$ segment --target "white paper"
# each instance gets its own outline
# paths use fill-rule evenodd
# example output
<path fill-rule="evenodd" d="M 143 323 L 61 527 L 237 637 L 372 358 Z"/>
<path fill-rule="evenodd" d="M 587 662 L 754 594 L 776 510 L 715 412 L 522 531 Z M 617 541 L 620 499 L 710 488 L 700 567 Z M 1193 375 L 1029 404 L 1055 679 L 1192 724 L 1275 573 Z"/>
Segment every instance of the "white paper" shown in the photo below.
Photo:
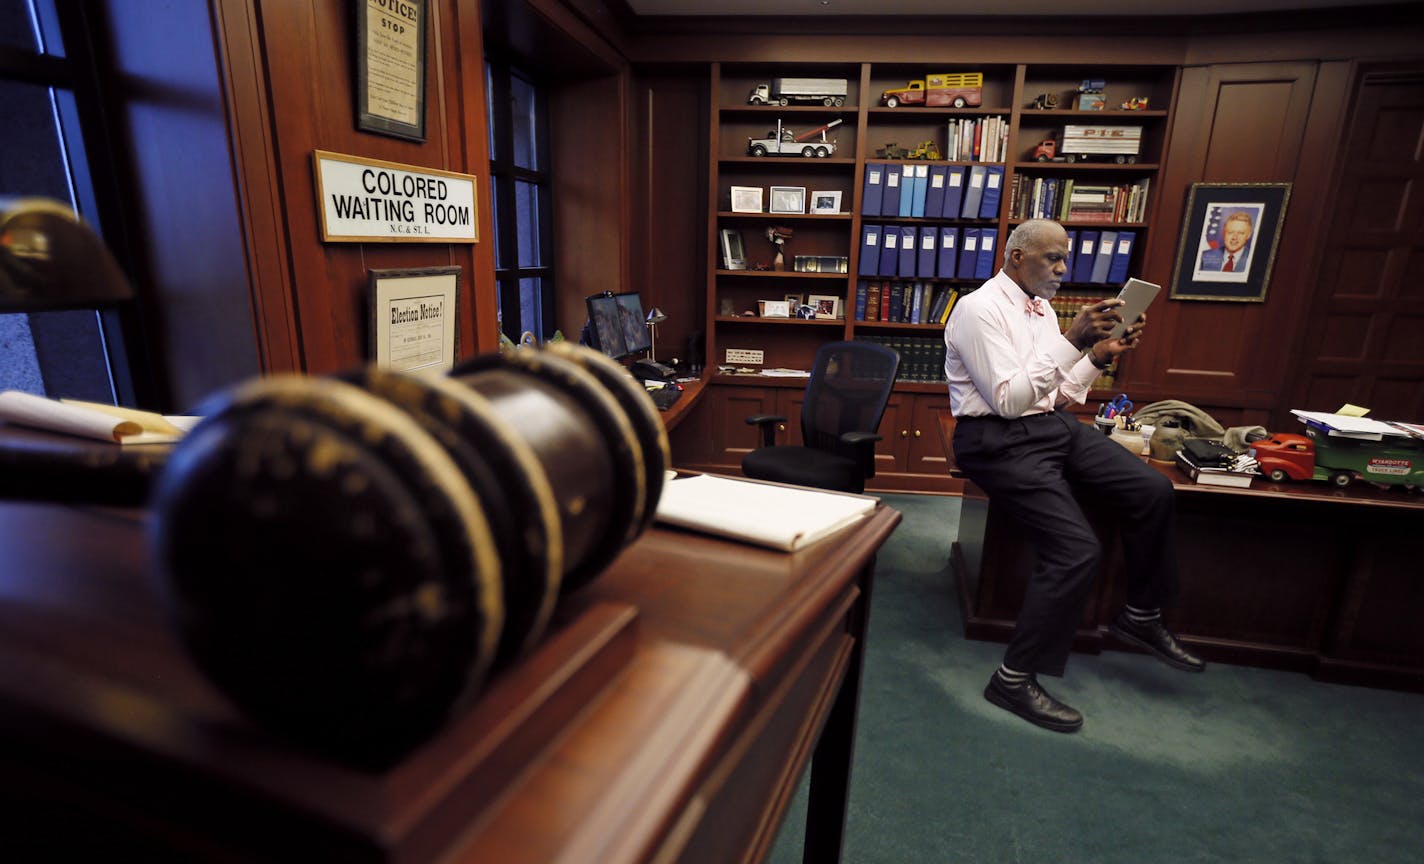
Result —
<path fill-rule="evenodd" d="M 175 443 L 200 418 L 182 417 L 166 417 L 150 412 L 72 400 L 58 401 L 19 391 L 0 392 L 0 420 L 21 425 L 113 443 L 132 444 Z"/>
<path fill-rule="evenodd" d="M 786 551 L 796 551 L 862 519 L 876 508 L 878 500 L 872 497 L 823 491 L 708 475 L 696 475 L 675 480 L 665 484 L 657 509 L 657 520 L 670 524 Z"/>

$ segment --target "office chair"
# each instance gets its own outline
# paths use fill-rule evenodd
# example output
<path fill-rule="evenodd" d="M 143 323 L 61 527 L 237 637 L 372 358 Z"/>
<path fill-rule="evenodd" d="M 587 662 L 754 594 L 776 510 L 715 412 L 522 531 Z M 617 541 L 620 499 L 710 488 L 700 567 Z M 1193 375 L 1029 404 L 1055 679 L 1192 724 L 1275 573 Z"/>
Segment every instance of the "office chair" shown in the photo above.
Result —
<path fill-rule="evenodd" d="M 898 353 L 886 346 L 862 341 L 847 341 L 824 344 L 817 352 L 801 413 L 803 445 L 773 445 L 775 425 L 787 418 L 773 415 L 754 415 L 745 421 L 762 429 L 763 445 L 744 456 L 741 469 L 746 477 L 856 493 L 863 492 L 866 480 L 874 476 L 874 446 L 881 436 L 876 433 L 895 381 L 900 360 Z"/>

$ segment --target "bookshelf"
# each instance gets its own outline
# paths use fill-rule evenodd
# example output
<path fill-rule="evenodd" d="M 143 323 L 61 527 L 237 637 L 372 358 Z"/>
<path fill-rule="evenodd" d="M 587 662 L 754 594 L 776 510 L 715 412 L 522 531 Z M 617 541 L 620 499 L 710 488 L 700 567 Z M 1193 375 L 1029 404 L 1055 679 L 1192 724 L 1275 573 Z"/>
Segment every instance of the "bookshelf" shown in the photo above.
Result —
<path fill-rule="evenodd" d="M 883 462 L 877 470 L 890 475 L 941 471 L 937 434 L 930 434 L 938 413 L 949 409 L 942 382 L 942 323 L 930 313 L 977 287 L 1001 266 L 1002 244 L 1013 227 L 1032 215 L 1070 216 L 1068 189 L 1079 189 L 1071 217 L 1058 219 L 1073 233 L 1074 251 L 1091 235 L 1096 255 L 1111 231 L 1115 253 L 1119 234 L 1131 235 L 1116 270 L 1138 275 L 1146 269 L 1148 243 L 1180 73 L 1176 66 L 1045 65 L 1045 64 L 843 63 L 843 64 L 712 63 L 707 290 L 707 368 L 748 366 L 736 360 L 760 352 L 762 367 L 809 368 L 814 353 L 826 340 L 867 338 L 896 347 L 902 354 L 901 380 L 882 428 Z M 726 387 L 714 397 L 713 463 L 737 464 L 743 451 L 739 416 L 754 404 L 760 412 L 791 413 L 804 381 L 717 372 L 711 382 Z M 1047 139 L 1061 148 L 1066 127 L 1140 127 L 1140 145 L 1131 162 L 1092 156 L 1089 161 L 1037 161 L 1035 150 Z M 978 72 L 984 76 L 979 106 L 881 105 L 880 93 L 926 77 L 927 73 Z M 751 89 L 776 77 L 827 77 L 846 81 L 844 106 L 755 106 L 746 103 Z M 804 188 L 808 203 L 818 190 L 840 193 L 840 212 L 835 214 L 737 213 L 731 206 L 731 186 L 761 188 L 765 205 L 772 186 Z M 836 141 L 835 152 L 826 157 L 749 156 L 747 142 L 783 127 L 798 135 L 839 119 L 826 135 Z M 757 301 L 816 294 L 840 296 L 842 317 L 834 320 L 760 318 L 745 314 L 757 309 Z M 1090 267 L 1079 280 L 1071 272 L 1062 294 L 1093 300 L 1116 292 L 1105 268 L 1096 280 Z M 789 273 L 794 255 L 845 257 L 847 273 Z M 721 258 L 720 230 L 740 232 L 748 270 L 728 270 Z M 887 206 L 883 193 L 895 175 L 895 185 L 924 184 L 923 204 Z M 1084 79 L 1104 79 L 1103 110 L 1078 110 L 1074 96 Z M 785 248 L 786 273 L 755 268 L 770 263 L 776 250 L 766 236 L 768 227 L 790 229 Z M 867 313 L 872 287 L 899 300 L 892 311 L 873 320 Z M 885 236 L 894 233 L 897 252 L 884 261 L 869 261 L 866 232 L 876 232 L 877 254 L 886 257 Z M 952 150 L 955 132 L 978 135 L 979 146 Z M 877 208 L 866 180 L 880 177 L 882 200 Z M 1038 94 L 1057 95 L 1057 108 L 1036 108 Z M 952 235 L 956 260 L 940 261 L 947 235 Z M 978 207 L 965 207 L 971 188 L 980 194 Z M 1147 104 L 1132 111 L 1118 106 L 1132 99 Z M 985 190 L 994 187 L 998 201 L 984 204 Z M 901 255 L 900 247 L 910 239 L 915 254 Z M 795 441 L 795 420 L 782 432 Z M 1111 387 L 1116 368 L 1100 384 Z"/>

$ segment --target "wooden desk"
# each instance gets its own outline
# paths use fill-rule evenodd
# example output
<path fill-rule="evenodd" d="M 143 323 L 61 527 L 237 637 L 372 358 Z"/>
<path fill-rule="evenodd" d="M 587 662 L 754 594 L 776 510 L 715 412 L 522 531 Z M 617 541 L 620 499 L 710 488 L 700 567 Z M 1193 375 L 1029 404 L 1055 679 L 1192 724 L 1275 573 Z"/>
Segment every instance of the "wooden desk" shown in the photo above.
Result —
<path fill-rule="evenodd" d="M 707 379 L 703 377 L 680 382 L 684 389 L 682 397 L 667 410 L 661 413 L 664 426 L 670 431 L 676 427 L 702 397 Z"/>
<path fill-rule="evenodd" d="M 140 510 L 82 510 L 53 505 L 0 503 L 0 777 L 0 816 L 7 852 L 43 842 L 47 857 L 132 855 L 183 860 L 282 860 L 536 862 L 758 861 L 765 857 L 807 760 L 813 762 L 806 861 L 838 860 L 852 750 L 864 631 L 875 553 L 900 520 L 897 511 L 882 507 L 858 525 L 792 556 L 657 527 L 626 550 L 601 578 L 561 604 L 558 625 L 535 651 L 497 679 L 476 706 L 456 717 L 437 737 L 386 772 L 364 773 L 308 757 L 253 727 L 198 675 L 163 624 L 146 571 Z"/>
<path fill-rule="evenodd" d="M 1175 483 L 1181 595 L 1166 617 L 1172 629 L 1208 659 L 1297 670 L 1327 679 L 1424 691 L 1424 597 L 1424 582 L 1419 577 L 1424 548 L 1424 497 L 1401 489 L 1383 490 L 1359 482 L 1343 490 L 1324 483 L 1272 483 L 1258 478 L 1248 489 L 1195 485 L 1172 465 L 1148 462 Z M 976 485 L 967 482 L 953 559 L 968 636 L 1006 642 L 1011 633 L 1027 579 L 1036 559 L 1017 526 L 996 508 Z M 1122 605 L 1125 591 L 1121 551 L 1110 521 L 1089 512 L 1105 550 L 1105 574 L 1098 580 L 1075 641 L 1075 648 L 1096 653 L 1110 643 L 1105 626 Z"/>

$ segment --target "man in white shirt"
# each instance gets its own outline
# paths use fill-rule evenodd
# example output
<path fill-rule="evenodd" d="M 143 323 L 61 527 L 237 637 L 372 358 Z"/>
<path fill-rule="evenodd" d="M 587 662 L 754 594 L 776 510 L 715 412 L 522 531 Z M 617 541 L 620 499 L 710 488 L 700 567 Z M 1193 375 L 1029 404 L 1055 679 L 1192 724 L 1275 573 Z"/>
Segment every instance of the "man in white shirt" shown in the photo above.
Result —
<path fill-rule="evenodd" d="M 1084 402 L 1093 379 L 1119 355 L 1137 346 L 1146 320 L 1142 315 L 1117 339 L 1106 338 L 1121 317 L 1116 298 L 1085 306 L 1063 334 L 1049 305 L 1068 270 L 1069 240 L 1063 227 L 1049 220 L 1031 220 L 1016 227 L 1005 244 L 1003 270 L 957 303 L 945 328 L 946 372 L 955 427 L 954 448 L 957 465 L 990 496 L 996 509 L 1011 515 L 1023 528 L 1038 557 L 1005 658 L 985 689 L 986 700 L 1044 728 L 1071 733 L 1082 726 L 1082 714 L 1043 691 L 1036 675 L 1062 676 L 1085 601 L 1100 568 L 1101 547 L 1075 496 L 1087 493 L 1118 516 L 1129 582 L 1126 608 L 1112 621 L 1109 632 L 1182 670 L 1201 671 L 1206 664 L 1185 650 L 1162 624 L 1159 610 L 1174 597 L 1176 585 L 1173 484 L 1119 445 L 1063 408 Z"/>

